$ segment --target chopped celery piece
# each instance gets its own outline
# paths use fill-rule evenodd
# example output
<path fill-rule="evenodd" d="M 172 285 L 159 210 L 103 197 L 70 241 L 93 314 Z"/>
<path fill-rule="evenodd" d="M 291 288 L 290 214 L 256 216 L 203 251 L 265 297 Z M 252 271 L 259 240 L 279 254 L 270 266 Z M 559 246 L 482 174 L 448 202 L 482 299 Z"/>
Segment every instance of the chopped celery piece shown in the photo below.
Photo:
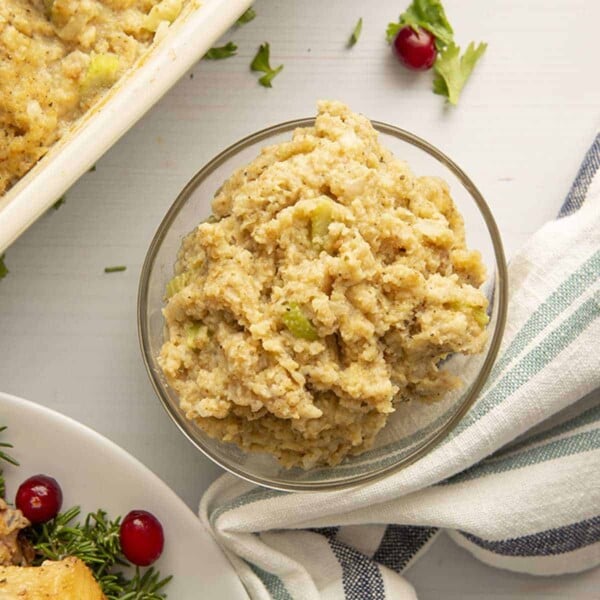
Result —
<path fill-rule="evenodd" d="M 448 303 L 448 307 L 453 310 L 464 312 L 467 310 L 470 310 L 475 321 L 482 327 L 486 326 L 489 321 L 489 317 L 486 311 L 483 307 L 476 306 L 466 303 L 458 301 L 453 301 Z"/>
<path fill-rule="evenodd" d="M 311 235 L 311 239 L 316 243 L 320 243 L 327 234 L 329 225 L 332 221 L 332 205 L 330 201 L 323 201 L 318 204 L 312 212 L 310 217 Z"/>
<path fill-rule="evenodd" d="M 97 54 L 92 57 L 87 69 L 80 83 L 80 88 L 83 95 L 103 87 L 109 87 L 118 79 L 119 63 L 119 57 L 113 54 L 108 53 L 104 54 Z"/>
<path fill-rule="evenodd" d="M 282 317 L 284 324 L 293 336 L 302 339 L 310 341 L 314 341 L 318 339 L 318 333 L 311 321 L 305 316 L 297 303 L 290 303 Z"/>
<path fill-rule="evenodd" d="M 191 349 L 196 349 L 198 346 L 198 342 L 205 341 L 208 336 L 208 332 L 207 327 L 200 323 L 194 323 L 186 328 L 186 345 Z"/>
<path fill-rule="evenodd" d="M 446 303 L 449 309 L 457 311 L 462 311 L 469 306 L 464 303 L 459 301 L 451 301 Z"/>
<path fill-rule="evenodd" d="M 171 23 L 178 17 L 181 12 L 183 4 L 182 0 L 163 0 L 155 5 L 144 18 L 143 23 L 143 28 L 150 31 L 155 32 L 162 21 L 167 21 Z"/>
<path fill-rule="evenodd" d="M 484 308 L 478 307 L 473 307 L 473 315 L 475 320 L 481 327 L 485 327 L 489 322 L 489 317 L 487 313 Z"/>
<path fill-rule="evenodd" d="M 183 289 L 189 282 L 190 275 L 189 272 L 184 272 L 174 277 L 167 283 L 166 290 L 166 294 L 167 298 L 170 298 L 177 293 Z"/>

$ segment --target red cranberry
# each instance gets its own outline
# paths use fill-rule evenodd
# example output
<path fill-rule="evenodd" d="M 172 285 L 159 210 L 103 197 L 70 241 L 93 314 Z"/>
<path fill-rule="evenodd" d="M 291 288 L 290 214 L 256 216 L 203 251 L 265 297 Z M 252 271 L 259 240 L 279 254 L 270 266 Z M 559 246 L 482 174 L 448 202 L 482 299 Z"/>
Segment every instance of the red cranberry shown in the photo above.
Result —
<path fill-rule="evenodd" d="M 410 26 L 406 26 L 400 29 L 393 42 L 392 46 L 394 53 L 400 62 L 410 69 L 415 70 L 426 70 L 432 67 L 437 57 L 437 51 L 435 45 L 435 37 L 430 33 L 422 28 L 414 29 Z"/>
<path fill-rule="evenodd" d="M 164 544 L 164 538 L 162 526 L 155 516 L 145 510 L 133 510 L 126 515 L 120 526 L 120 541 L 122 550 L 126 558 L 132 563 L 138 566 L 148 566 L 157 560 L 161 555 Z"/>
<path fill-rule="evenodd" d="M 39 474 L 29 478 L 19 486 L 16 496 L 15 503 L 17 507 L 32 524 L 44 523 L 56 517 L 62 505 L 62 491 L 57 481 L 53 478 L 45 475 Z"/>

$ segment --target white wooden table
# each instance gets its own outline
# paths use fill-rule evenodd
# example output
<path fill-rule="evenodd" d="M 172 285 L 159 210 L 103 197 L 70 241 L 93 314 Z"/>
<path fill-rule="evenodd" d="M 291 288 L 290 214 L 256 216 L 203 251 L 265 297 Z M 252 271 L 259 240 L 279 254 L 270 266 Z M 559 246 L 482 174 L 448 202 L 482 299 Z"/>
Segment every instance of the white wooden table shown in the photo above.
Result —
<path fill-rule="evenodd" d="M 424 137 L 453 157 L 479 186 L 495 214 L 509 255 L 541 224 L 555 215 L 600 122 L 600 87 L 596 43 L 600 3 L 587 0 L 445 0 L 459 43 L 485 39 L 490 45 L 456 109 L 448 109 L 430 92 L 431 75 L 408 73 L 396 63 L 384 41 L 385 25 L 403 10 L 408 1 L 319 0 L 257 0 L 257 20 L 225 37 L 240 45 L 237 57 L 223 61 L 201 62 L 83 178 L 69 191 L 66 204 L 44 216 L 6 253 L 10 275 L 0 283 L 0 388 L 63 412 L 103 433 L 148 465 L 194 508 L 206 487 L 221 472 L 180 436 L 159 405 L 142 365 L 136 331 L 136 293 L 141 264 L 155 228 L 180 189 L 199 167 L 224 147 L 255 130 L 280 121 L 313 114 L 317 98 L 339 98 L 372 118 L 393 123 Z M 574 576 L 540 579 L 494 570 L 480 564 L 442 537 L 430 552 L 406 574 L 423 598 L 600 598 L 600 570 Z M 270 90 L 259 86 L 248 68 L 258 45 L 265 40 L 271 43 L 272 63 L 286 65 Z M 346 50 L 345 43 L 359 16 L 364 18 L 363 34 L 354 49 Z M 127 264 L 125 273 L 103 274 L 105 265 Z"/>

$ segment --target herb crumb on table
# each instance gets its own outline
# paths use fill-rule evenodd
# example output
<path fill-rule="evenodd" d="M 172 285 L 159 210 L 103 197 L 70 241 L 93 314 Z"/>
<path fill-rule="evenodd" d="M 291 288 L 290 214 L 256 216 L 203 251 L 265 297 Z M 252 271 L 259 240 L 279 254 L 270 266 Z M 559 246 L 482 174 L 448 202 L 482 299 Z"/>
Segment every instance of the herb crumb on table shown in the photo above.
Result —
<path fill-rule="evenodd" d="M 360 36 L 362 30 L 363 20 L 361 16 L 358 20 L 347 43 L 348 47 L 353 47 L 357 42 Z"/>
<path fill-rule="evenodd" d="M 9 272 L 9 270 L 6 265 L 4 261 L 5 257 L 4 253 L 0 255 L 0 279 L 2 279 L 6 277 Z"/>
<path fill-rule="evenodd" d="M 224 59 L 229 58 L 237 54 L 237 50 L 238 48 L 236 44 L 230 41 L 223 46 L 219 47 L 213 47 L 208 50 L 204 56 L 204 59 L 211 60 L 220 60 Z"/>
<path fill-rule="evenodd" d="M 272 79 L 281 72 L 283 68 L 283 64 L 273 69 L 270 64 L 270 46 L 268 42 L 264 42 L 259 48 L 250 66 L 250 70 L 265 73 L 258 81 L 264 87 L 272 87 Z"/>

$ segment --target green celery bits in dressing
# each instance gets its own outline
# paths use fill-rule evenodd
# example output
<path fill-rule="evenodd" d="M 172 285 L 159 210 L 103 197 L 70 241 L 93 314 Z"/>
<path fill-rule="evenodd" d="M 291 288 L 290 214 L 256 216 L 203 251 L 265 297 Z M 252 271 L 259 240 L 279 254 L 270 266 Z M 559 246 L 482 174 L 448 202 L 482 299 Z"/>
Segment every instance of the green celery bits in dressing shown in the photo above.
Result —
<path fill-rule="evenodd" d="M 286 327 L 294 337 L 310 341 L 315 341 L 319 337 L 316 329 L 309 319 L 306 317 L 297 303 L 293 302 L 289 303 L 282 317 L 283 322 Z"/>

